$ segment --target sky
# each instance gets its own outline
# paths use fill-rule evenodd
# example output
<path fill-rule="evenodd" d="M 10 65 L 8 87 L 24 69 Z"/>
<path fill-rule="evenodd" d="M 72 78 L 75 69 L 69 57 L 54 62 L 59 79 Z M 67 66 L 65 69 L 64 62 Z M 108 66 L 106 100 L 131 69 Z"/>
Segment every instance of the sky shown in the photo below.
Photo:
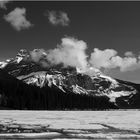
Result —
<path fill-rule="evenodd" d="M 0 1 L 0 62 L 8 58 L 14 57 L 20 49 L 26 49 L 30 51 L 37 48 L 47 50 L 52 50 L 49 59 L 54 60 L 51 55 L 58 54 L 62 55 L 61 51 L 72 53 L 74 52 L 74 57 L 77 57 L 75 51 L 79 55 L 78 60 L 85 61 L 85 53 L 89 64 L 98 68 L 102 70 L 107 74 L 115 78 L 140 83 L 140 1 L 125 1 L 121 2 L 117 1 L 83 1 L 79 2 L 69 1 L 13 1 L 4 1 Z M 64 46 L 70 45 L 77 46 L 67 50 L 66 50 Z M 78 65 L 78 61 L 73 64 L 68 60 L 62 63 L 70 63 L 73 65 Z M 55 56 L 55 63 L 58 63 L 65 60 L 58 60 Z M 57 44 L 61 44 L 61 48 L 57 48 Z M 69 56 L 70 59 L 73 56 Z"/>

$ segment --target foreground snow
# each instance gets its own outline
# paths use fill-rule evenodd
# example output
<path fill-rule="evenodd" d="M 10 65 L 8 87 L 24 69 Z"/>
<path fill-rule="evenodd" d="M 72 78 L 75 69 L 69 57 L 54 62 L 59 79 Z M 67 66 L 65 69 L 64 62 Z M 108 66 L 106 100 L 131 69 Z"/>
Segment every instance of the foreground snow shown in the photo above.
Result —
<path fill-rule="evenodd" d="M 14 138 L 18 137 L 25 138 L 43 137 L 48 138 L 54 138 L 52 139 L 59 138 L 103 138 L 107 139 L 114 138 L 122 138 L 126 139 L 128 138 L 132 139 L 136 138 L 140 139 L 140 112 L 136 110 L 131 110 L 133 111 L 0 111 L 0 139 L 3 138 Z"/>

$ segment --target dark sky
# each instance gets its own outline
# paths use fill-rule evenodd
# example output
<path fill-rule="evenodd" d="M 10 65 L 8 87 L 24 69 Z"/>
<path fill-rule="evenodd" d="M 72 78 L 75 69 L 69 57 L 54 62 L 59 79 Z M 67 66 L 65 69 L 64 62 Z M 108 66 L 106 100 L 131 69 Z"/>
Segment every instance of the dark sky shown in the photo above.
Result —
<path fill-rule="evenodd" d="M 15 56 L 20 49 L 24 49 L 31 50 L 35 48 L 45 48 L 43 49 L 55 48 L 57 44 L 61 42 L 61 38 L 65 36 L 70 36 L 75 37 L 86 42 L 88 45 L 87 53 L 90 53 L 94 47 L 101 49 L 115 49 L 121 57 L 126 51 L 131 51 L 136 54 L 138 54 L 140 50 L 140 2 L 100 2 L 102 1 L 96 2 L 95 1 L 89 2 L 73 2 L 75 1 L 67 2 L 62 2 L 32 1 L 28 2 L 20 1 L 14 1 L 7 4 L 7 10 L 0 9 L 0 59 L 3 60 L 7 58 Z M 9 23 L 2 18 L 17 7 L 23 8 L 22 7 L 26 8 L 26 17 L 34 26 L 29 29 L 18 31 L 14 30 Z M 49 23 L 48 19 L 45 15 L 46 12 L 51 10 L 58 11 L 63 11 L 67 13 L 70 20 L 69 26 L 61 27 L 63 26 L 54 26 Z M 111 72 L 111 76 L 126 80 L 138 82 L 140 83 L 140 75 L 139 77 L 140 70 L 133 71 L 129 72 L 122 72 L 115 70 Z"/>

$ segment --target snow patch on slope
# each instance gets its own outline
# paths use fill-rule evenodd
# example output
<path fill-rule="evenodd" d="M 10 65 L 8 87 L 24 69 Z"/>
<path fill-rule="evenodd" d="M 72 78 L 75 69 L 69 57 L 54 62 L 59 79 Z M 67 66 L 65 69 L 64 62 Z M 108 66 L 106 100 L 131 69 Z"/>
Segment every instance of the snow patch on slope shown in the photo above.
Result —
<path fill-rule="evenodd" d="M 114 102 L 115 103 L 116 102 L 116 98 L 121 97 L 126 97 L 133 94 L 133 95 L 136 94 L 136 90 L 132 91 L 131 92 L 129 91 L 111 91 L 110 94 L 104 94 L 110 98 L 110 102 Z"/>
<path fill-rule="evenodd" d="M 0 62 L 0 68 L 2 69 L 9 63 L 6 62 Z"/>
<path fill-rule="evenodd" d="M 107 79 L 110 81 L 114 84 L 118 84 L 118 82 L 114 79 L 106 75 L 102 75 L 104 74 L 100 75 L 100 77 Z"/>
<path fill-rule="evenodd" d="M 49 87 L 53 87 L 51 86 L 54 85 L 56 86 L 64 92 L 65 92 L 65 91 L 62 86 L 64 85 L 63 81 L 64 77 L 60 74 L 53 75 L 49 74 L 48 74 L 44 71 L 40 71 L 42 72 L 37 72 L 31 73 L 28 75 L 24 76 L 24 75 L 17 77 L 19 80 L 22 80 L 28 84 L 32 84 L 37 86 L 41 88 L 44 87 L 45 87 L 46 83 Z"/>
<path fill-rule="evenodd" d="M 22 57 L 16 57 L 16 58 L 14 62 L 20 63 L 23 59 Z"/>
<path fill-rule="evenodd" d="M 79 94 L 87 94 L 88 96 L 88 94 L 87 90 L 81 87 L 76 84 L 77 85 L 72 85 L 72 89 L 74 93 Z"/>

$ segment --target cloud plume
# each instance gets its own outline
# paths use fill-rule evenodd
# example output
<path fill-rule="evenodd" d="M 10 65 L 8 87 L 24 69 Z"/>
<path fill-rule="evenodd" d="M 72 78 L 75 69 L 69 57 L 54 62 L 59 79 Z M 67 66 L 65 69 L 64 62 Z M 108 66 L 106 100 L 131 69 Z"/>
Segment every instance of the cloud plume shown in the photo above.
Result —
<path fill-rule="evenodd" d="M 26 17 L 26 9 L 24 8 L 15 8 L 14 10 L 9 13 L 9 14 L 4 16 L 4 19 L 11 24 L 11 25 L 15 30 L 20 31 L 24 29 L 27 29 L 33 26 L 33 24 L 29 23 L 31 22 L 27 20 Z"/>
<path fill-rule="evenodd" d="M 87 67 L 87 59 L 86 61 L 87 57 L 85 51 L 87 47 L 87 45 L 84 41 L 75 39 L 73 38 L 63 38 L 61 41 L 63 42 L 56 48 L 52 50 L 49 50 L 48 53 L 47 57 L 48 61 L 49 61 L 54 64 L 58 64 L 63 63 L 65 67 L 66 66 L 70 66 L 77 67 L 84 69 Z"/>
<path fill-rule="evenodd" d="M 64 26 L 68 26 L 70 21 L 70 20 L 66 12 L 58 11 L 49 11 L 48 13 L 48 17 L 49 21 L 51 24 L 56 26 L 59 25 Z"/>

